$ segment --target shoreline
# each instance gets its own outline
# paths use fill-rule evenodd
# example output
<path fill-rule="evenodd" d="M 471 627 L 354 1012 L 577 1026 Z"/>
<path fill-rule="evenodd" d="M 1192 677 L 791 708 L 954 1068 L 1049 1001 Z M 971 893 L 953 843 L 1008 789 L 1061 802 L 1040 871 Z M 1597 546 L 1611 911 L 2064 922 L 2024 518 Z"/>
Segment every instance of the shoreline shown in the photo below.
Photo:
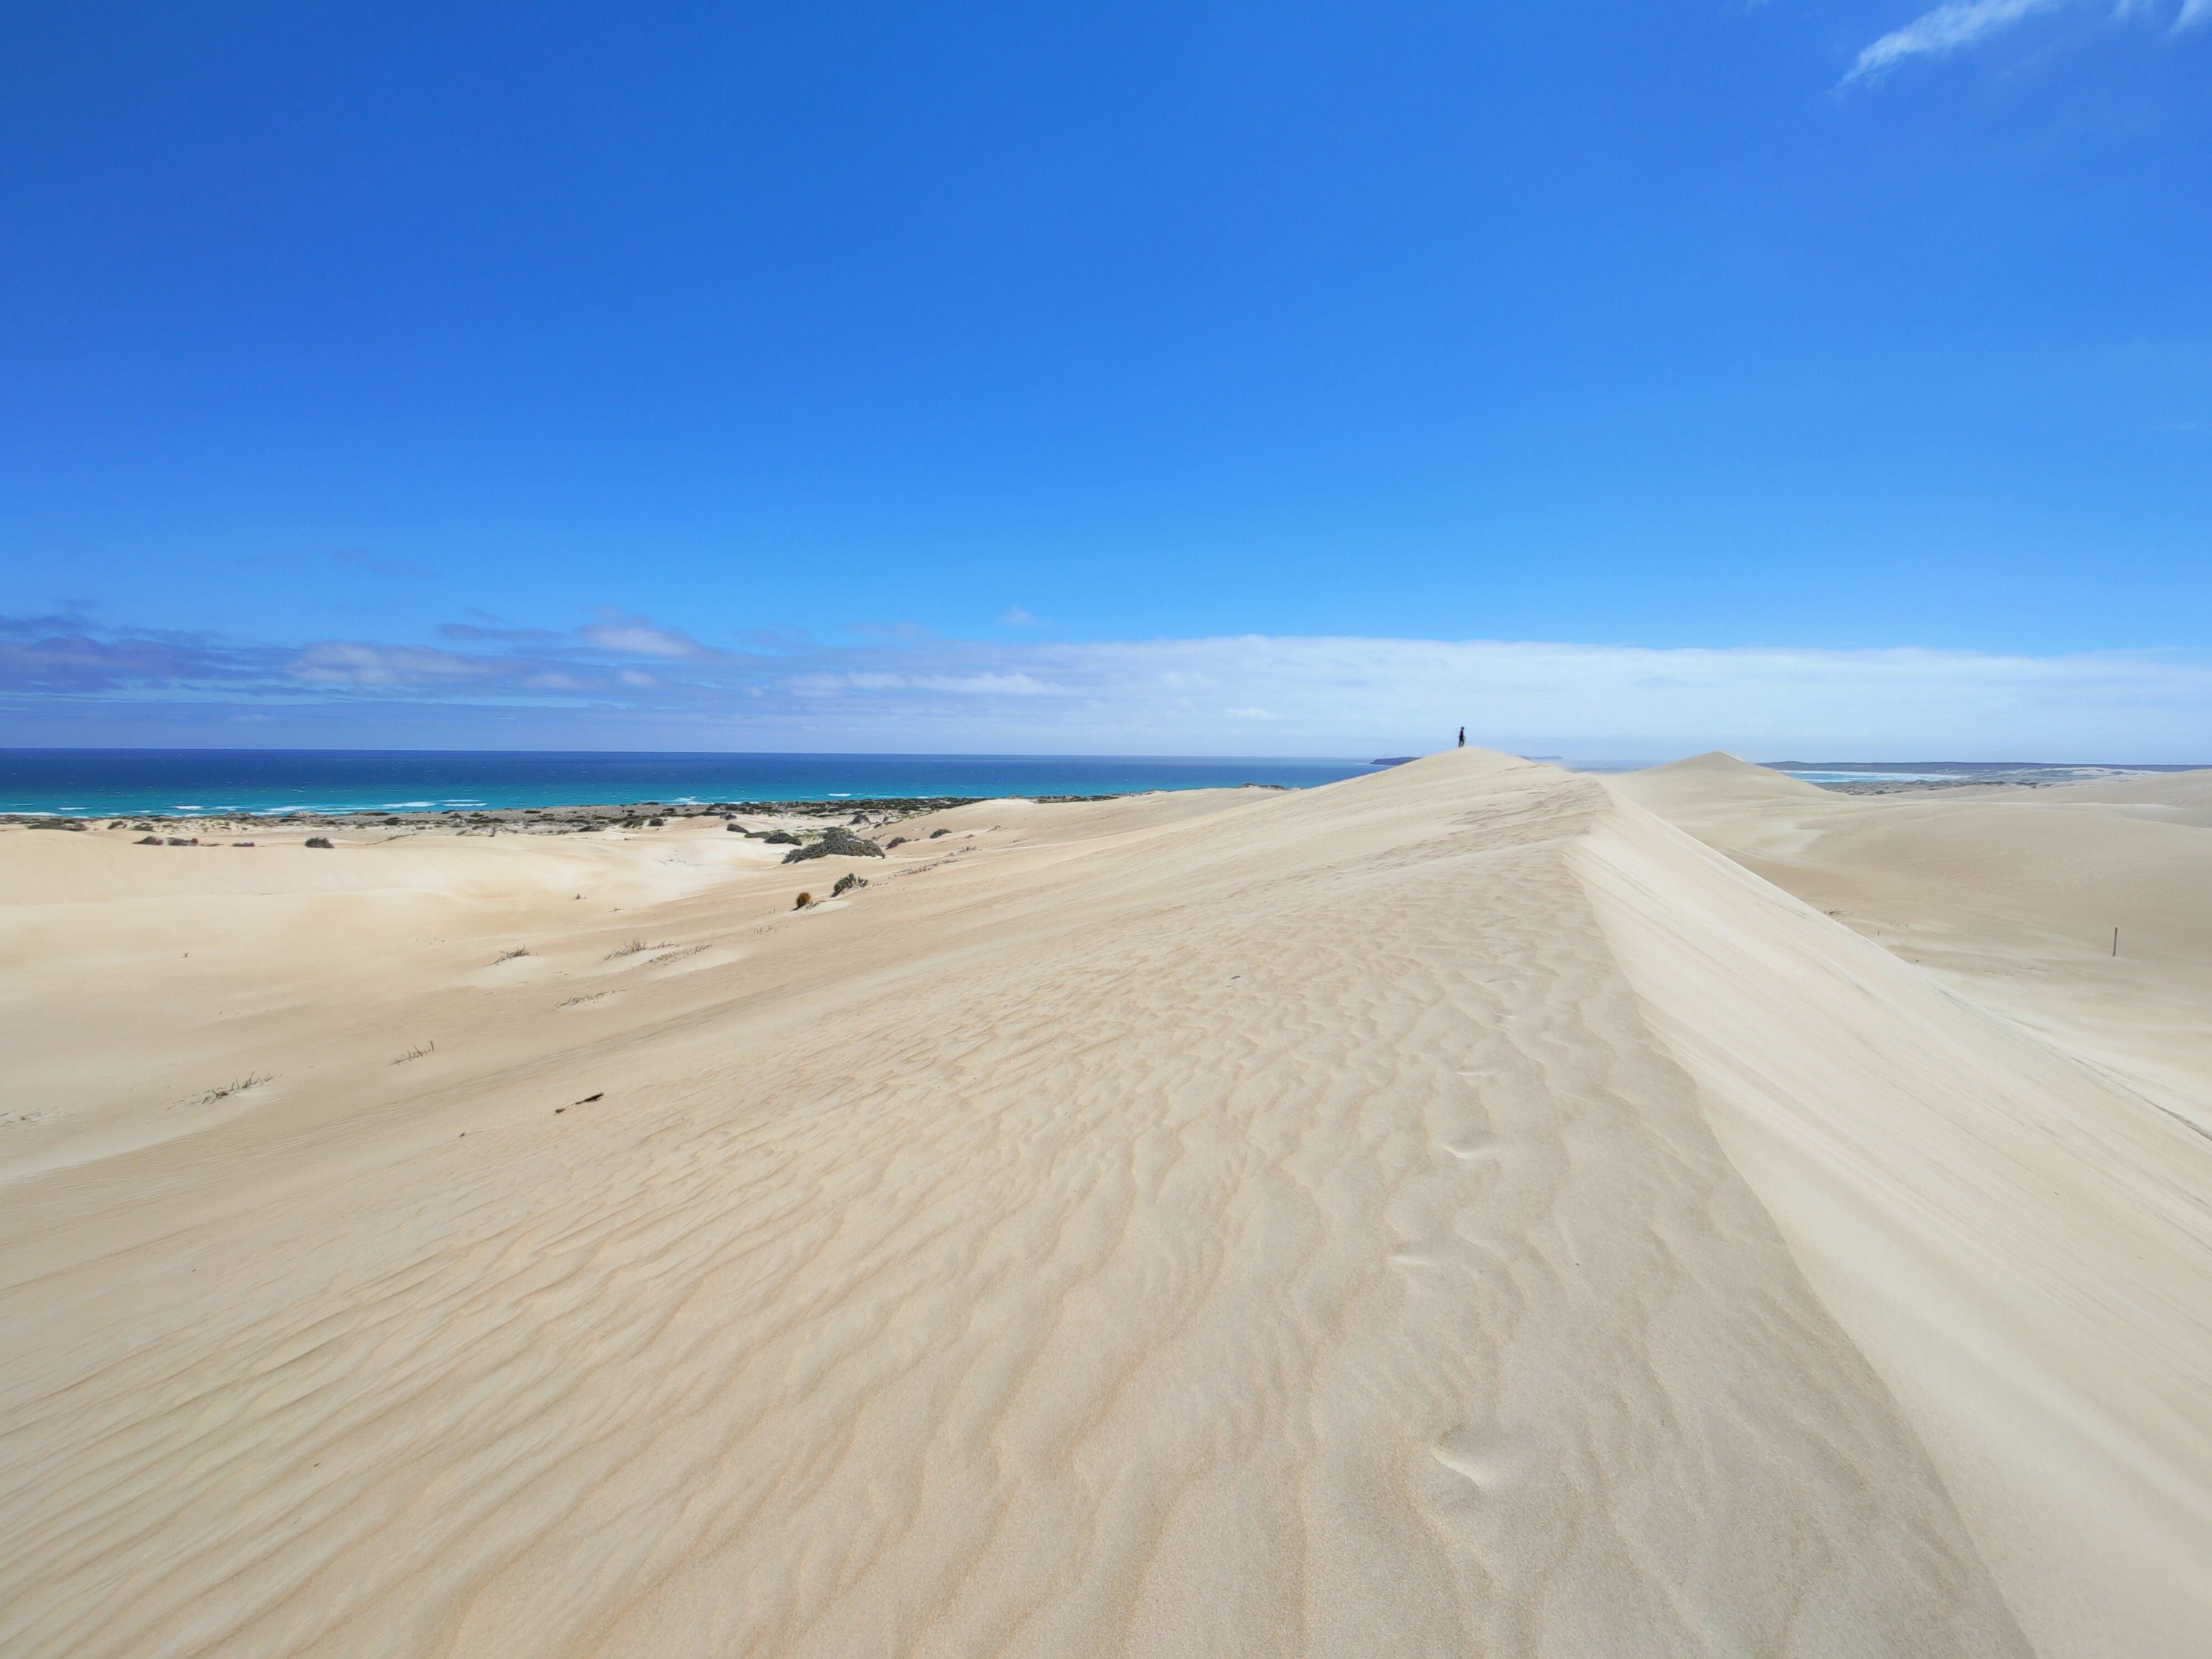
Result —
<path fill-rule="evenodd" d="M 457 823 L 473 830 L 493 826 L 515 832 L 565 833 L 613 827 L 639 827 L 652 818 L 830 817 L 862 813 L 885 822 L 996 800 L 1020 800 L 1039 805 L 1094 804 L 1153 795 L 1237 790 L 1294 793 L 1327 786 L 1244 781 L 1231 784 L 1082 793 L 951 794 L 673 802 L 654 799 L 496 808 L 441 807 L 394 811 L 378 807 L 331 811 L 306 808 L 243 809 L 231 811 L 0 811 L 0 827 L 84 830 L 204 825 L 338 829 L 401 826 L 432 830 Z M 1750 763 L 1832 793 L 1849 797 L 1951 793 L 1963 790 L 2042 790 L 2097 781 L 2171 775 L 2191 768 L 2024 768 L 1982 775 L 1902 778 L 1873 774 L 1863 779 L 1805 778 L 1777 768 Z"/>
<path fill-rule="evenodd" d="M 1005 799 L 1047 805 L 1097 804 L 1165 793 L 1197 793 L 1202 791 L 1145 790 L 1087 794 L 1024 794 L 864 797 L 783 801 L 750 800 L 674 804 L 653 800 L 506 809 L 445 808 L 397 812 L 372 809 L 338 812 L 287 809 L 265 811 L 124 814 L 0 813 L 0 828 L 106 833 L 200 827 L 224 834 L 248 829 L 457 830 L 458 834 L 491 830 L 545 835 L 586 833 L 609 829 L 660 828 L 672 822 L 719 819 L 737 826 L 738 819 L 828 818 L 882 826 L 932 814 Z M 1249 781 L 1222 789 L 1291 793 L 1296 786 Z"/>

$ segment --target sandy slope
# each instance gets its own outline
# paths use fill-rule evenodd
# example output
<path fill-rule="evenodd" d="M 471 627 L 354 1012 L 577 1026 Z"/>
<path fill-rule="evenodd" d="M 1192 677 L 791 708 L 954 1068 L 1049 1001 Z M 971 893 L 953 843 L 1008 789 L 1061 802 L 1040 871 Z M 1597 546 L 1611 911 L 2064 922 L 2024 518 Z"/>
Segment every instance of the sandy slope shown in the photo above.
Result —
<path fill-rule="evenodd" d="M 2212 1032 L 2186 1001 L 2212 966 L 2212 844 L 2200 826 L 2096 807 L 2095 791 L 1845 799 L 1717 757 L 1614 782 L 1811 902 L 1798 903 L 1727 860 L 1685 860 L 1678 840 L 1650 820 L 1624 813 L 1577 851 L 1601 915 L 1659 1033 L 1698 1081 L 1723 1146 L 1766 1205 L 1819 1292 L 1908 1409 L 2025 1631 L 2045 1654 L 2191 1654 L 2212 1626 Z M 2123 958 L 2097 949 L 2100 921 L 2124 917 Z M 2162 786 L 2185 802 L 2205 781 L 2193 775 Z M 2130 809 L 2151 792 L 2124 784 Z"/>
<path fill-rule="evenodd" d="M 1632 775 L 1616 787 L 1736 860 L 1981 1004 L 2000 1010 L 2068 1051 L 2088 1057 L 2212 1133 L 2212 772 L 2123 779 L 2039 790 L 1958 790 L 1872 798 L 1843 796 L 1717 755 Z"/>
<path fill-rule="evenodd" d="M 101 836 L 0 833 L 0 991 L 13 1096 L 0 1147 L 0 1650 L 13 1655 L 959 1653 L 2022 1654 L 2004 1592 L 2051 1655 L 2112 1613 L 2090 1587 L 2053 1610 L 2021 1592 L 2020 1551 L 2073 1552 L 2189 1510 L 2196 1473 L 2125 1486 L 2071 1532 L 2034 1480 L 2016 1526 L 1995 1526 L 1958 1395 L 1893 1328 L 1932 1309 L 1939 1349 L 1955 1301 L 2071 1387 L 2040 1301 L 2115 1297 L 2123 1244 L 2203 1238 L 2187 1169 L 2160 1190 L 2126 1159 L 2162 1156 L 2098 1117 L 2106 1081 L 1966 1002 L 1585 779 L 1468 751 L 1309 793 L 967 809 L 954 836 L 899 850 L 850 902 L 791 915 L 797 879 L 757 845 L 696 827 L 560 840 L 421 838 L 380 847 L 148 849 Z M 2102 1425 L 2147 1431 L 2197 1355 L 2148 1341 L 2197 1281 L 2160 1255 L 2134 1323 L 2098 1315 L 2160 1364 L 2125 1398 L 2033 1402 L 2126 1473 Z M 1833 1192 L 1743 1128 L 1843 1111 L 1892 1175 Z M 1955 1132 L 1882 1068 L 1898 1024 L 1990 1098 Z M 1973 1156 L 1999 1170 L 1938 1218 L 1920 1226 L 1928 1171 Z M 2090 1198 L 2013 1178 L 2019 1161 L 2118 1164 Z M 2042 1224 L 2079 1231 L 2081 1273 L 2002 1256 Z M 1885 1264 L 1836 1263 L 1837 1238 L 1903 1240 Z M 1744 962 L 1788 970 L 1747 1017 Z M 1817 1093 L 1853 1063 L 1864 1087 Z"/>

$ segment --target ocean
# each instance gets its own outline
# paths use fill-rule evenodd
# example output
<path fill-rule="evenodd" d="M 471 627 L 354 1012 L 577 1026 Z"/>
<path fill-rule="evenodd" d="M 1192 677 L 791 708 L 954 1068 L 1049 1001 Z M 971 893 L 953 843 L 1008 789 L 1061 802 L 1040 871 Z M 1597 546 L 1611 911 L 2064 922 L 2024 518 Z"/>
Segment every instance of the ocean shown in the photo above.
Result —
<path fill-rule="evenodd" d="M 1265 784 L 1302 788 L 1371 772 L 1373 763 L 1352 760 L 1214 757 L 234 750 L 100 750 L 0 749 L 0 812 L 92 817 L 157 815 L 189 817 L 463 810 L 655 802 L 670 805 L 720 801 L 836 799 L 852 797 L 1088 795 Z"/>

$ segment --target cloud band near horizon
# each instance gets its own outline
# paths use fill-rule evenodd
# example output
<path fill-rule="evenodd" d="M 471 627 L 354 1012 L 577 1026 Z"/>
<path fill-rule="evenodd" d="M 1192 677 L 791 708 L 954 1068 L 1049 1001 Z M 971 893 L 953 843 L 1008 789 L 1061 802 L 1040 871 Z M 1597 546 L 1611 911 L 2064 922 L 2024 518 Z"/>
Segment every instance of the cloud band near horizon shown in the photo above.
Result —
<path fill-rule="evenodd" d="M 440 646 L 330 640 L 288 647 L 92 626 L 79 617 L 0 618 L 0 702 L 17 745 L 574 748 L 1369 756 L 1438 747 L 1463 723 L 1472 740 L 1522 752 L 1634 760 L 1720 749 L 1777 757 L 2212 762 L 2212 656 L 2166 651 L 2033 655 L 1926 649 L 1675 648 L 1555 642 L 1254 635 L 1088 643 L 923 641 L 726 651 L 641 618 L 611 615 L 577 631 L 450 629 Z"/>

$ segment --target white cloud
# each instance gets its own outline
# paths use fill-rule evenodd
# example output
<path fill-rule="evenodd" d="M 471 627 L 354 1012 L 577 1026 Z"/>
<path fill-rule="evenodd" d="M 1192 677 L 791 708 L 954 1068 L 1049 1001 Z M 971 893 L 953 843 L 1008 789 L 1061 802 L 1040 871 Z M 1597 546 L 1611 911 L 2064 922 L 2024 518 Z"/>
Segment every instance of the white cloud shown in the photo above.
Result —
<path fill-rule="evenodd" d="M 1930 11 L 1875 41 L 1860 53 L 1845 81 L 1859 80 L 1876 75 L 1904 58 L 1918 55 L 1940 56 L 1974 43 L 2035 13 L 2054 9 L 2067 0 L 1954 0 Z"/>
<path fill-rule="evenodd" d="M 1913 57 L 1940 57 L 1977 44 L 2035 15 L 2067 7 L 2077 0 L 1949 0 L 1880 38 L 1861 52 L 1844 80 L 1845 83 L 1876 78 L 1899 63 Z M 2117 18 L 2162 15 L 2166 9 L 2166 0 L 2100 0 Z M 2173 27 L 2177 31 L 2212 15 L 2212 0 L 2182 0 Z"/>
<path fill-rule="evenodd" d="M 380 646 L 349 641 L 325 641 L 305 647 L 288 665 L 290 677 L 305 684 L 368 687 L 439 687 L 490 678 L 495 672 L 483 658 L 465 653 L 424 647 Z"/>
<path fill-rule="evenodd" d="M 1010 607 L 1000 618 L 1002 624 L 1013 627 L 1028 628 L 1042 625 L 1041 620 L 1018 605 Z"/>
<path fill-rule="evenodd" d="M 1039 647 L 994 654 L 1002 673 L 1019 662 L 1054 695 L 992 701 L 959 714 L 934 703 L 916 676 L 902 696 L 843 709 L 885 739 L 952 727 L 962 742 L 1011 749 L 1227 753 L 1261 738 L 1273 753 L 1357 755 L 1437 747 L 1463 722 L 1472 740 L 1503 748 L 1595 759 L 1658 757 L 1721 746 L 1762 757 L 2212 760 L 2212 659 L 2180 653 L 2112 653 L 2046 657 L 1923 650 L 1668 649 L 1553 643 L 1249 637 Z"/>
<path fill-rule="evenodd" d="M 581 640 L 603 651 L 623 655 L 642 655 L 678 659 L 709 655 L 708 648 L 679 631 L 660 628 L 641 617 L 603 611 L 601 622 L 580 629 Z"/>

